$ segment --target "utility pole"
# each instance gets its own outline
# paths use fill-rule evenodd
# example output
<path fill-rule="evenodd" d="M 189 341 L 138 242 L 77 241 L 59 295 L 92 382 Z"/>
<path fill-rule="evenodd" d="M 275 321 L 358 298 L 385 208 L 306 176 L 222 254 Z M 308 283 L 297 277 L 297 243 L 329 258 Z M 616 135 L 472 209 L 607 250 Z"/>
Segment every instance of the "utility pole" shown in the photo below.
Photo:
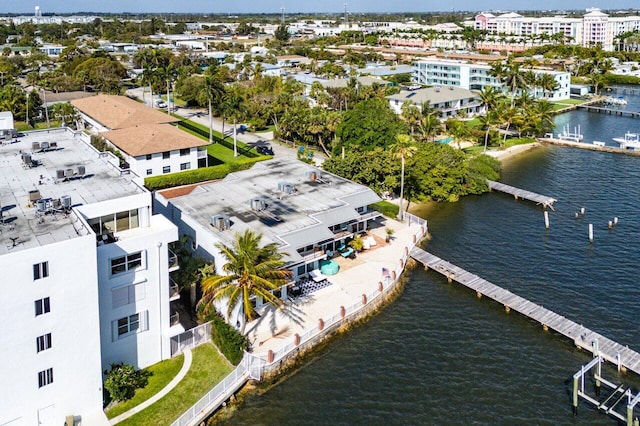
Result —
<path fill-rule="evenodd" d="M 283 7 L 280 8 L 281 14 L 281 22 L 284 26 L 285 22 L 285 8 Z"/>

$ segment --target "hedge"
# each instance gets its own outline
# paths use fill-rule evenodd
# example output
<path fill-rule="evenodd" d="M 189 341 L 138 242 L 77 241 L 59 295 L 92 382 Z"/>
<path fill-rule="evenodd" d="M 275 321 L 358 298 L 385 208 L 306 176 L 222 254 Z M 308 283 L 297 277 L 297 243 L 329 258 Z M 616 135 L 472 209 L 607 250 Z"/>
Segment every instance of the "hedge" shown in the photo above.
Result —
<path fill-rule="evenodd" d="M 180 121 L 178 125 L 187 129 L 204 137 L 205 138 L 209 138 L 209 132 L 197 125 L 188 121 Z M 242 155 L 251 158 L 256 158 L 260 156 L 260 154 L 251 151 L 252 148 L 241 142 L 237 142 L 237 147 L 241 152 Z M 233 143 L 230 142 L 221 138 L 216 135 L 213 135 L 212 138 L 215 142 L 229 149 L 233 150 L 234 148 Z"/>
<path fill-rule="evenodd" d="M 234 365 L 238 365 L 244 356 L 244 352 L 248 347 L 248 341 L 240 332 L 226 323 L 222 317 L 216 314 L 212 316 L 212 341 L 226 358 Z"/>
<path fill-rule="evenodd" d="M 163 175 L 149 177 L 145 179 L 144 184 L 150 191 L 154 191 L 177 186 L 193 184 L 206 181 L 222 179 L 230 173 L 251 168 L 256 162 L 271 159 L 271 156 L 258 156 L 260 157 L 243 160 L 240 160 L 234 163 L 228 163 L 209 167 Z"/>

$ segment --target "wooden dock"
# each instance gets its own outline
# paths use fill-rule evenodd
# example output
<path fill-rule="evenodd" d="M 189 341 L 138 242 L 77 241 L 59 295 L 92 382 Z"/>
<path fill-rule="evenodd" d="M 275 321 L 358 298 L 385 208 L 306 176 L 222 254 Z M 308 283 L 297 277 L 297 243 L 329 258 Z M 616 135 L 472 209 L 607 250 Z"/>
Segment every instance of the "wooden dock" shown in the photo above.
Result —
<path fill-rule="evenodd" d="M 543 195 L 535 193 L 498 182 L 494 181 L 488 180 L 488 182 L 490 189 L 506 193 L 513 195 L 517 199 L 524 199 L 532 201 L 542 205 L 546 208 L 547 206 L 553 210 L 553 203 L 557 201 L 556 199 Z"/>
<path fill-rule="evenodd" d="M 619 109 L 593 106 L 589 105 L 578 105 L 576 109 L 581 109 L 585 110 L 589 112 L 593 112 L 605 114 L 610 115 L 614 115 L 633 118 L 640 118 L 640 112 L 632 111 L 628 111 Z"/>
<path fill-rule="evenodd" d="M 560 315 L 481 278 L 430 253 L 416 247 L 409 252 L 411 257 L 425 266 L 445 276 L 450 282 L 454 281 L 476 292 L 478 297 L 485 296 L 503 305 L 507 312 L 513 310 L 541 324 L 544 330 L 552 330 L 572 340 L 576 346 L 599 355 L 605 360 L 617 366 L 619 370 L 625 369 L 640 375 L 640 353 L 630 349 Z"/>

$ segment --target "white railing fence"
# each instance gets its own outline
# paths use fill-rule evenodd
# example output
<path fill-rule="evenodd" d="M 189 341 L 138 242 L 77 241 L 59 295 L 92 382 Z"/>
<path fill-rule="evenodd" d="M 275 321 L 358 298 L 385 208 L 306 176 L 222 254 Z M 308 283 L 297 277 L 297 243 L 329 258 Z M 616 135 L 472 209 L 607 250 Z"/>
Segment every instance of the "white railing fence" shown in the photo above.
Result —
<path fill-rule="evenodd" d="M 211 322 L 208 322 L 195 327 L 171 338 L 171 356 L 173 357 L 180 354 L 187 348 L 193 348 L 207 342 L 211 341 Z"/>

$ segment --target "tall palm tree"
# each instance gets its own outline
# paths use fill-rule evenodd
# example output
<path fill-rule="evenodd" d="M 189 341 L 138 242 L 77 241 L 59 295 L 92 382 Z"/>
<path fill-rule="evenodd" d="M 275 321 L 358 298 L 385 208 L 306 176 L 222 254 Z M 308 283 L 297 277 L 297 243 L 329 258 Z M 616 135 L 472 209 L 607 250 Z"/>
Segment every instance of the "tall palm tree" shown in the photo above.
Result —
<path fill-rule="evenodd" d="M 167 98 L 167 112 L 171 112 L 171 107 L 170 88 L 171 82 L 176 78 L 177 74 L 177 70 L 175 66 L 171 63 L 167 63 L 167 64 L 158 68 L 157 71 L 158 75 L 165 80 L 166 84 L 167 94 L 166 92 Z"/>
<path fill-rule="evenodd" d="M 401 162 L 401 177 L 400 200 L 400 205 L 398 219 L 402 220 L 403 216 L 404 192 L 404 181 L 405 163 L 406 159 L 412 157 L 417 150 L 416 141 L 410 135 L 402 134 L 398 134 L 396 137 L 396 142 L 390 146 L 390 150 L 396 158 L 400 158 Z"/>
<path fill-rule="evenodd" d="M 220 251 L 226 262 L 222 267 L 225 275 L 215 275 L 205 278 L 201 284 L 203 295 L 198 305 L 205 313 L 210 312 L 212 308 L 212 302 L 227 302 L 226 318 L 228 322 L 233 311 L 239 304 L 246 319 L 250 322 L 256 318 L 256 313 L 251 301 L 252 297 L 260 297 L 267 302 L 278 308 L 282 308 L 283 302 L 272 293 L 286 283 L 287 279 L 291 277 L 291 271 L 284 268 L 286 262 L 282 260 L 284 254 L 278 251 L 278 246 L 274 243 L 261 246 L 262 234 L 247 229 L 243 234 L 237 233 L 232 245 L 228 246 L 221 243 L 216 244 L 216 248 Z M 246 321 L 241 321 L 240 333 L 244 334 Z"/>
<path fill-rule="evenodd" d="M 209 121 L 209 143 L 212 144 L 213 142 L 213 134 L 212 127 L 213 123 L 212 118 L 212 107 L 214 102 L 223 98 L 225 93 L 225 87 L 220 81 L 210 74 L 205 74 L 204 79 L 204 93 L 206 97 L 208 105 Z M 224 136 L 224 122 L 223 124 L 223 138 Z"/>
<path fill-rule="evenodd" d="M 223 110 L 223 123 L 224 121 L 224 116 L 230 117 L 234 123 L 234 157 L 238 155 L 237 152 L 237 121 L 243 116 L 244 110 L 244 102 L 245 100 L 240 91 L 236 89 L 237 90 L 228 91 L 224 97 L 222 108 Z"/>

